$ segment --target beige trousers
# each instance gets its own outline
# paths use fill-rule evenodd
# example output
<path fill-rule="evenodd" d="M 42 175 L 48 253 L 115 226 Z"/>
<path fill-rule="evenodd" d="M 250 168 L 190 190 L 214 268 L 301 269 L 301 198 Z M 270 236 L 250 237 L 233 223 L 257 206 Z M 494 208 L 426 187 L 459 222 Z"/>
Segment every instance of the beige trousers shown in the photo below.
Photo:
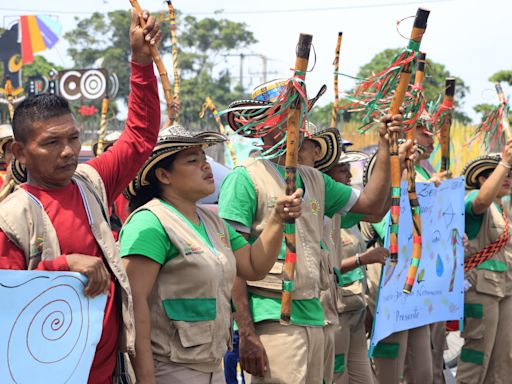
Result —
<path fill-rule="evenodd" d="M 432 360 L 433 366 L 432 370 L 433 374 L 433 379 L 435 384 L 444 384 L 444 376 L 443 372 L 444 360 L 444 352 L 447 348 L 446 333 L 446 322 L 438 322 L 430 324 L 430 330 L 432 349 Z"/>
<path fill-rule="evenodd" d="M 224 373 L 220 365 L 217 370 L 211 373 L 205 373 L 181 365 L 170 362 L 163 362 L 155 360 L 154 359 L 156 384 L 225 384 Z"/>
<path fill-rule="evenodd" d="M 252 383 L 293 384 L 307 384 L 322 383 L 323 379 L 324 351 L 324 333 L 322 327 L 308 327 L 293 325 L 280 325 L 279 322 L 271 321 L 264 321 L 255 324 L 255 330 L 265 348 L 269 362 L 269 371 L 267 377 L 260 377 L 252 376 Z"/>
<path fill-rule="evenodd" d="M 396 358 L 378 357 L 374 358 L 375 373 L 379 384 L 396 384 L 400 383 L 404 370 L 406 359 L 408 367 L 406 380 L 408 384 L 433 384 L 432 363 L 432 357 L 430 337 L 430 327 L 427 325 L 412 329 L 395 333 L 380 342 L 398 346 L 398 355 Z"/>
<path fill-rule="evenodd" d="M 466 384 L 491 383 L 496 384 L 512 383 L 512 334 L 511 330 L 512 318 L 512 295 L 501 298 L 477 292 L 472 286 L 465 294 L 465 313 L 464 328 L 462 335 L 465 340 L 457 368 L 457 384 Z M 475 311 L 469 316 L 471 305 L 481 305 L 481 311 Z"/>
<path fill-rule="evenodd" d="M 368 356 L 368 349 L 365 326 L 366 309 L 361 309 L 342 313 L 339 318 L 341 323 L 336 328 L 335 346 L 336 366 L 335 364 L 334 382 L 337 384 L 373 384 L 373 376 L 370 363 Z"/>
<path fill-rule="evenodd" d="M 335 343 L 335 333 L 338 328 L 338 325 L 327 324 L 323 329 L 324 333 L 324 357 L 323 376 L 325 384 L 332 384 L 334 379 L 334 375 Z"/>

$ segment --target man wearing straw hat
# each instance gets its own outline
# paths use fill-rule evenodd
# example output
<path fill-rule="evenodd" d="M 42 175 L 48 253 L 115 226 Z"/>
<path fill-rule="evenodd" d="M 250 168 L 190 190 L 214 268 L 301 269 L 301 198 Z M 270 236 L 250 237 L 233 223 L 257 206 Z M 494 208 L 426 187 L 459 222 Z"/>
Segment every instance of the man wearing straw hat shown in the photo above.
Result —
<path fill-rule="evenodd" d="M 244 281 L 238 280 L 232 293 L 237 309 L 236 317 L 240 334 L 240 360 L 243 368 L 255 376 L 252 382 L 309 383 L 321 383 L 323 379 L 324 349 L 324 312 L 319 300 L 320 290 L 328 289 L 328 272 L 322 259 L 320 245 L 323 229 L 323 217 L 351 211 L 367 214 L 380 210 L 384 207 L 387 195 L 380 192 L 390 188 L 389 161 L 388 130 L 403 131 L 401 115 L 384 117 L 380 130 L 378 170 L 364 191 L 360 193 L 347 186 L 335 182 L 329 177 L 312 168 L 299 166 L 297 184 L 305 188 L 303 215 L 296 221 L 297 245 L 297 267 L 292 307 L 291 325 L 283 326 L 279 324 L 281 301 L 281 287 L 284 253 L 264 280 L 260 282 L 249 282 L 249 291 Z M 260 159 L 249 159 L 242 166 L 235 168 L 225 180 L 221 190 L 219 205 L 220 216 L 228 220 L 251 241 L 257 237 L 275 200 L 284 190 L 284 148 L 279 148 L 284 136 L 277 134 L 263 135 L 263 145 L 271 150 L 266 153 L 279 153 L 272 160 Z M 276 81 L 259 86 L 253 93 L 254 100 L 247 100 L 231 103 L 227 118 L 232 129 L 246 136 L 254 137 L 255 133 L 248 129 L 244 131 L 244 122 L 253 117 L 279 95 L 285 83 Z M 263 124 L 271 129 L 280 122 L 274 119 Z M 332 148 L 331 163 L 335 163 L 336 155 Z"/>
<path fill-rule="evenodd" d="M 509 382 L 512 375 L 512 334 L 509 329 L 512 318 L 512 247 L 510 239 L 510 226 L 507 215 L 501 203 L 501 198 L 510 194 L 512 183 L 512 141 L 508 141 L 502 154 L 490 154 L 470 161 L 462 171 L 465 178 L 466 188 L 469 192 L 465 199 L 466 214 L 465 219 L 465 231 L 469 241 L 465 251 L 465 285 L 464 326 L 462 334 L 464 341 L 457 369 L 457 383 L 502 383 Z"/>
<path fill-rule="evenodd" d="M 108 223 L 108 207 L 129 183 L 147 158 L 156 142 L 159 128 L 160 107 L 156 80 L 149 46 L 158 44 L 162 34 L 155 19 L 146 10 L 142 16 L 132 13 L 130 36 L 132 55 L 129 106 L 125 131 L 112 150 L 83 164 L 77 165 L 81 146 L 79 134 L 67 101 L 56 95 L 40 95 L 25 99 L 16 109 L 13 119 L 14 142 L 11 147 L 21 170 L 26 167 L 27 181 L 5 199 L 0 210 L 0 269 L 34 269 L 54 271 L 73 271 L 85 274 L 89 279 L 83 293 L 89 297 L 104 293 L 108 294 L 102 326 L 103 331 L 97 346 L 88 379 L 90 383 L 112 383 L 118 347 L 134 355 L 134 321 L 130 286 Z M 145 18 L 146 26 L 142 29 L 140 17 Z"/>

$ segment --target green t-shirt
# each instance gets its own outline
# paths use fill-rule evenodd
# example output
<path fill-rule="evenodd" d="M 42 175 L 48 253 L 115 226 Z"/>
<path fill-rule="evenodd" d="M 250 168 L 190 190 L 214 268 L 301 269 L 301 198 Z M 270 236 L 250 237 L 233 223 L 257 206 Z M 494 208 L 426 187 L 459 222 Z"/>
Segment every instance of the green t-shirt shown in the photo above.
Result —
<path fill-rule="evenodd" d="M 120 235 L 120 253 L 121 257 L 132 255 L 143 255 L 162 265 L 179 255 L 179 251 L 171 241 L 157 217 L 150 210 L 142 210 L 133 215 L 130 220 L 122 229 Z M 202 221 L 196 225 L 183 216 L 173 207 L 167 203 L 161 200 L 166 207 L 179 214 L 186 223 L 191 226 L 210 247 L 213 247 L 206 230 Z M 232 250 L 236 251 L 249 243 L 227 223 L 226 224 Z"/>
<path fill-rule="evenodd" d="M 349 229 L 356 225 L 363 219 L 365 215 L 363 214 L 348 212 L 346 215 L 341 218 L 340 228 L 345 229 Z"/>
<path fill-rule="evenodd" d="M 257 198 L 253 183 L 245 167 L 237 167 L 224 179 L 219 196 L 219 214 L 222 218 L 239 223 L 250 229 L 256 216 L 257 206 Z M 356 192 L 350 187 L 335 181 L 326 174 L 322 174 L 324 180 L 325 192 L 324 198 L 325 202 L 324 211 L 325 215 L 331 217 L 335 214 L 344 210 L 349 203 L 355 203 L 357 196 Z M 293 300 L 292 305 L 292 323 L 302 325 L 324 326 L 323 310 L 319 298 L 306 300 Z M 281 303 L 280 299 L 272 299 L 253 294 L 249 294 L 249 304 L 254 322 L 266 320 L 279 320 Z M 284 168 L 273 163 L 284 181 Z M 303 183 L 298 172 L 297 175 L 297 188 L 303 188 Z M 284 240 L 279 258 L 284 260 L 285 247 Z"/>

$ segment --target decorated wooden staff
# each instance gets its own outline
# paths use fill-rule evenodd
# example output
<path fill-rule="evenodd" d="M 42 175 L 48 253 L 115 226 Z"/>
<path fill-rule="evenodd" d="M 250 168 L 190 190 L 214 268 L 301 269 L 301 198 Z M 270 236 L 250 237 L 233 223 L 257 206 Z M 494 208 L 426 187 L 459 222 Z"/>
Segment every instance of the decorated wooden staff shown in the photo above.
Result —
<path fill-rule="evenodd" d="M 169 13 L 170 21 L 171 41 L 172 45 L 173 67 L 174 81 L 174 92 L 175 100 L 179 105 L 180 85 L 180 78 L 178 68 L 178 61 L 177 38 L 177 29 L 176 24 L 175 11 L 171 1 L 167 0 L 168 9 Z M 175 112 L 173 124 L 177 123 L 179 119 L 179 110 L 176 110 Z"/>
<path fill-rule="evenodd" d="M 445 93 L 443 101 L 434 119 L 436 125 L 440 131 L 441 162 L 440 172 L 446 171 L 448 174 L 450 166 L 450 130 L 453 118 L 455 86 L 455 78 L 446 78 Z"/>
<path fill-rule="evenodd" d="M 413 250 L 410 264 L 403 292 L 408 294 L 411 293 L 415 280 L 421 257 L 422 247 L 422 237 L 421 224 L 420 207 L 417 196 L 416 189 L 416 174 L 415 163 L 410 160 L 407 161 L 408 183 L 408 196 L 412 215 L 413 229 Z M 423 82 L 425 75 L 425 67 L 426 53 L 420 53 L 417 59 L 414 87 L 417 92 L 423 92 Z M 408 141 L 409 140 L 415 140 L 416 124 L 415 124 L 406 131 Z"/>
<path fill-rule="evenodd" d="M 389 246 L 391 263 L 396 265 L 398 258 L 398 240 L 401 190 L 400 186 L 401 178 L 400 166 L 398 154 L 398 132 L 393 132 L 389 134 L 390 150 L 391 182 L 391 200 L 390 244 Z M 411 64 L 409 60 L 401 68 L 398 85 L 393 96 L 390 109 L 390 114 L 395 115 L 399 113 L 399 109 L 404 99 L 411 76 Z M 420 46 L 421 40 L 426 28 L 428 16 L 430 11 L 419 8 L 415 17 L 414 24 L 409 43 L 408 48 L 418 51 Z"/>
<path fill-rule="evenodd" d="M 104 150 L 104 140 L 106 132 L 107 118 L 108 109 L 109 105 L 109 100 L 108 96 L 103 99 L 102 103 L 101 114 L 101 118 L 100 125 L 98 133 L 98 142 L 96 154 L 98 157 Z"/>
<path fill-rule="evenodd" d="M 203 118 L 205 113 L 207 109 L 211 110 L 215 120 L 217 123 L 219 130 L 221 134 L 226 135 L 226 131 L 224 126 L 222 123 L 215 105 L 211 98 L 207 95 L 204 103 L 198 117 Z M 229 140 L 225 142 L 230 152 L 234 166 L 237 166 L 237 158 L 231 142 Z"/>
<path fill-rule="evenodd" d="M 337 112 L 339 101 L 338 77 L 339 65 L 340 51 L 342 40 L 342 32 L 338 32 L 338 36 L 336 48 L 335 53 L 335 58 L 333 63 L 334 67 L 334 100 L 331 117 L 331 127 L 335 128 L 337 121 Z"/>
<path fill-rule="evenodd" d="M 171 84 L 168 77 L 167 72 L 157 48 L 151 44 L 150 46 L 151 54 L 154 62 L 156 65 L 160 76 L 166 102 L 167 110 L 167 119 L 166 126 L 169 126 L 174 121 L 174 117 L 176 114 L 175 102 L 174 104 Z M 140 22 L 143 29 L 145 26 L 145 21 L 142 16 L 142 9 L 139 4 L 137 0 L 129 0 L 132 6 L 140 17 Z"/>
<path fill-rule="evenodd" d="M 490 111 L 486 112 L 482 120 L 482 122 L 473 133 L 470 143 L 479 137 L 482 137 L 482 142 L 488 152 L 503 148 L 507 140 L 512 139 L 509 120 L 508 119 L 509 107 L 500 84 L 496 82 L 496 88 L 500 103 Z"/>
<path fill-rule="evenodd" d="M 297 99 L 290 107 L 288 112 L 285 169 L 286 195 L 292 195 L 296 189 L 296 173 L 298 160 L 299 140 L 300 142 L 299 131 L 301 124 L 305 123 L 302 118 L 303 114 L 301 110 L 304 106 Z M 283 273 L 282 298 L 281 314 L 280 318 L 281 324 L 290 324 L 292 297 L 296 259 L 295 219 L 291 219 L 285 226 L 285 231 L 286 253 Z M 304 80 L 307 69 L 312 39 L 312 35 L 300 34 L 299 40 L 296 51 L 296 57 L 294 77 Z M 303 92 L 305 95 L 305 88 Z"/>

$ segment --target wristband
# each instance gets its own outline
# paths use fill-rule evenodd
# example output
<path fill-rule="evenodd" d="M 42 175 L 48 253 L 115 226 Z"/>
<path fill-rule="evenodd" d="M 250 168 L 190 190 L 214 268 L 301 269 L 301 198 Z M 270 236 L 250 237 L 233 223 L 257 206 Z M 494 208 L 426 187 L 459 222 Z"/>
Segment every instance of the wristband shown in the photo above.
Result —
<path fill-rule="evenodd" d="M 356 265 L 359 267 L 361 267 L 361 262 L 359 253 L 356 253 Z"/>
<path fill-rule="evenodd" d="M 500 161 L 499 164 L 500 165 L 506 168 L 507 169 L 512 169 L 512 166 L 503 162 L 504 161 Z"/>

